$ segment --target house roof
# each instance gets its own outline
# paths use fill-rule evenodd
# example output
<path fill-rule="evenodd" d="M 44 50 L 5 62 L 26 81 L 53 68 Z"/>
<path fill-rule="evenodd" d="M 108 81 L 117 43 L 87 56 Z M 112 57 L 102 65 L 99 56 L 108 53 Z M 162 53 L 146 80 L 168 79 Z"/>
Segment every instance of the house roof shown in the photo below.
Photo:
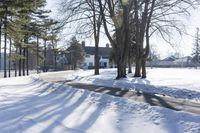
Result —
<path fill-rule="evenodd" d="M 192 60 L 192 57 L 190 56 L 184 56 L 186 57 L 182 57 L 175 60 L 175 62 L 187 62 Z"/>
<path fill-rule="evenodd" d="M 103 58 L 109 58 L 110 53 L 111 49 L 112 48 L 106 47 L 99 47 L 99 55 Z M 91 55 L 95 55 L 95 47 L 89 46 L 85 46 L 84 49 L 86 53 L 87 54 Z"/>
<path fill-rule="evenodd" d="M 181 62 L 185 61 L 185 62 L 192 59 L 192 57 L 188 56 L 177 58 L 173 57 L 175 56 L 172 56 L 168 57 L 160 61 L 166 61 L 177 62 Z"/>
<path fill-rule="evenodd" d="M 168 57 L 162 60 L 163 61 L 175 61 L 177 59 L 173 56 L 169 56 L 171 57 Z"/>

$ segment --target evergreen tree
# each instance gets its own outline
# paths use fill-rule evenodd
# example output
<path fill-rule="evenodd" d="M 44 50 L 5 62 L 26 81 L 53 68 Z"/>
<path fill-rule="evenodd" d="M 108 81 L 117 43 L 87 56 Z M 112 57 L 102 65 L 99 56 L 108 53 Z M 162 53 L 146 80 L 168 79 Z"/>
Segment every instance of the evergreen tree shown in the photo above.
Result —
<path fill-rule="evenodd" d="M 27 74 L 28 76 L 29 70 L 29 59 L 28 61 L 29 55 L 29 51 L 32 51 L 37 52 L 37 58 L 41 57 L 39 54 L 39 39 L 43 39 L 45 44 L 45 48 L 43 49 L 46 49 L 46 41 L 51 40 L 52 40 L 52 35 L 50 34 L 52 29 L 51 26 L 57 23 L 52 19 L 48 18 L 50 11 L 45 10 L 42 8 L 46 5 L 46 0 L 28 0 L 30 1 L 24 0 L 3 0 L 5 1 L 0 1 L 0 35 L 1 37 L 4 33 L 4 77 L 7 77 L 7 68 L 6 64 L 8 60 L 6 57 L 7 57 L 7 38 L 9 38 L 10 42 L 15 48 L 15 52 L 12 56 L 11 52 L 12 50 L 10 45 L 9 52 L 10 50 L 9 57 L 9 69 L 8 73 L 10 77 L 11 73 L 11 59 L 16 61 L 15 62 L 15 75 L 17 75 L 17 67 L 19 70 L 19 76 Z M 33 40 L 38 43 L 34 46 L 30 41 Z M 38 67 L 39 65 L 39 60 L 38 58 L 37 65 Z M 46 52 L 44 52 L 44 57 L 46 54 Z M 1 48 L 1 42 L 0 44 L 0 50 Z M 0 53 L 1 55 L 1 50 Z"/>
<path fill-rule="evenodd" d="M 25 75 L 25 65 L 27 69 L 27 75 L 28 73 L 28 55 L 29 43 L 29 39 L 34 31 L 31 31 L 30 24 L 30 23 L 36 19 L 33 15 L 38 8 L 45 6 L 46 1 L 44 0 L 28 0 L 30 1 L 24 0 L 17 1 L 13 0 L 5 0 L 7 1 L 3 1 L 2 6 L 1 8 L 5 10 L 1 10 L 0 15 L 1 16 L 3 16 L 5 41 L 5 45 L 4 54 L 6 54 L 6 43 L 7 33 L 10 39 L 14 41 L 14 42 L 16 49 L 19 48 L 19 54 L 18 58 L 19 62 L 19 76 L 21 76 L 21 67 L 22 69 L 23 75 Z M 6 77 L 6 67 L 3 68 L 5 68 L 4 73 L 4 77 Z M 9 21 L 8 22 L 8 19 L 13 17 L 15 19 Z M 4 61 L 6 62 L 6 55 Z M 10 69 L 9 71 L 9 76 L 10 74 Z"/>
<path fill-rule="evenodd" d="M 197 67 L 199 64 L 200 66 L 200 39 L 199 28 L 197 28 L 195 39 L 195 41 L 192 55 L 193 56 L 192 61 L 195 65 Z"/>
<path fill-rule="evenodd" d="M 57 23 L 57 22 L 52 19 L 45 19 L 43 20 L 43 24 L 44 30 L 43 28 L 42 38 L 44 41 L 44 63 L 43 72 L 47 72 L 47 68 L 48 69 L 46 65 L 47 57 L 47 41 L 52 41 L 51 29 L 52 31 L 51 27 Z"/>
<path fill-rule="evenodd" d="M 78 69 L 76 68 L 83 63 L 85 55 L 85 53 L 81 44 L 77 41 L 76 37 L 72 37 L 72 39 L 70 41 L 70 46 L 67 50 L 69 51 L 69 60 L 68 58 L 70 65 L 71 63 L 72 68 L 70 69 L 76 70 L 74 69 Z"/>

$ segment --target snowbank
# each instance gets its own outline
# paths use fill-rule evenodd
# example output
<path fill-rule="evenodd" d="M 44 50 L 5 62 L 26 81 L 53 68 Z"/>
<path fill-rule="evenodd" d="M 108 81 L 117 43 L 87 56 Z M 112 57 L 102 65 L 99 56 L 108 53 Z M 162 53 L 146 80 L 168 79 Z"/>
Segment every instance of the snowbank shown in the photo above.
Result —
<path fill-rule="evenodd" d="M 128 89 L 138 91 L 146 92 L 155 94 L 159 94 L 171 96 L 179 98 L 190 99 L 199 102 L 200 100 L 200 70 L 196 69 L 185 69 L 165 68 L 158 68 L 154 69 L 148 69 L 147 71 L 148 79 L 134 78 L 132 74 L 130 74 L 126 77 L 129 77 L 124 79 L 119 80 L 115 80 L 116 74 L 116 69 L 107 69 L 101 70 L 100 75 L 93 75 L 93 70 L 88 70 L 76 73 L 74 73 L 70 75 L 66 75 L 66 79 L 68 80 L 72 79 L 76 82 L 89 84 L 100 85 L 111 87 L 114 87 Z"/>
<path fill-rule="evenodd" d="M 120 98 L 111 96 L 104 94 L 104 95 L 77 89 L 62 85 L 42 81 L 35 78 L 27 77 L 22 78 L 0 79 L 0 133 L 16 133 L 20 132 L 27 133 L 84 133 L 82 132 L 92 133 L 148 133 L 200 133 L 200 116 L 189 113 L 172 111 L 173 110 L 157 107 L 152 107 L 147 104 L 137 103 Z"/>

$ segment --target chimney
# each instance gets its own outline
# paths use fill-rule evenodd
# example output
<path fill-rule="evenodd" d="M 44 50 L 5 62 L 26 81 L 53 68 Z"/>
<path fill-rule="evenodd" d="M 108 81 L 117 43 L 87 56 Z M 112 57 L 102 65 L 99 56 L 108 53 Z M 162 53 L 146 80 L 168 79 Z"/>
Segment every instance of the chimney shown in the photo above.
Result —
<path fill-rule="evenodd" d="M 82 41 L 82 47 L 85 48 L 85 41 Z"/>

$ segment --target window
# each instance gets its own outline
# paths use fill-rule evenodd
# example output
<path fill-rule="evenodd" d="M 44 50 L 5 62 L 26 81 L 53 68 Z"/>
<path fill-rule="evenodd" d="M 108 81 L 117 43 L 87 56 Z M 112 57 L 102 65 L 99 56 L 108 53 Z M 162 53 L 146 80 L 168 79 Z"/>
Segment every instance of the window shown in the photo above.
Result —
<path fill-rule="evenodd" d="M 91 56 L 87 54 L 86 57 L 89 58 Z"/>
<path fill-rule="evenodd" d="M 107 65 L 107 62 L 104 62 L 104 66 L 106 69 Z"/>
<path fill-rule="evenodd" d="M 93 66 L 93 63 L 91 62 L 90 61 L 89 66 Z"/>

